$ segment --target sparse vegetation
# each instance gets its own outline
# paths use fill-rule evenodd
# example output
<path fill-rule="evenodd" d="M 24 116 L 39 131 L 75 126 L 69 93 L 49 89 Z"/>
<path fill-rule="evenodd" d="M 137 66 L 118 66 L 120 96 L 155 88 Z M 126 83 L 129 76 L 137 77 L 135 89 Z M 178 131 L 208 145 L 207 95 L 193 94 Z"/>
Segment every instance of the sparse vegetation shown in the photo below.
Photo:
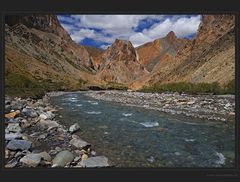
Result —
<path fill-rule="evenodd" d="M 81 87 L 83 87 L 86 83 L 87 85 L 87 81 L 83 80 L 84 79 L 80 79 L 78 81 L 78 85 Z"/>
<path fill-rule="evenodd" d="M 5 93 L 6 95 L 23 97 L 39 98 L 43 96 L 46 92 L 55 91 L 64 91 L 76 89 L 80 89 L 81 87 L 80 85 L 76 85 L 75 87 L 69 83 L 66 79 L 68 78 L 66 78 L 62 80 L 53 80 L 49 79 L 45 80 L 40 80 L 36 79 L 29 74 L 23 73 L 25 74 L 19 73 L 7 73 L 5 79 Z M 82 81 L 81 81 L 81 83 L 86 83 Z"/>
<path fill-rule="evenodd" d="M 235 81 L 233 80 L 226 85 L 221 87 L 217 82 L 211 83 L 188 83 L 184 82 L 172 83 L 163 84 L 157 83 L 147 87 L 146 86 L 141 90 L 139 91 L 148 92 L 172 92 L 177 92 L 182 93 L 182 92 L 186 93 L 195 94 L 202 94 L 209 93 L 218 95 L 221 94 L 234 94 L 235 92 Z"/>
<path fill-rule="evenodd" d="M 127 90 L 128 88 L 126 85 L 118 83 L 110 82 L 106 85 L 105 89 L 114 90 Z"/>

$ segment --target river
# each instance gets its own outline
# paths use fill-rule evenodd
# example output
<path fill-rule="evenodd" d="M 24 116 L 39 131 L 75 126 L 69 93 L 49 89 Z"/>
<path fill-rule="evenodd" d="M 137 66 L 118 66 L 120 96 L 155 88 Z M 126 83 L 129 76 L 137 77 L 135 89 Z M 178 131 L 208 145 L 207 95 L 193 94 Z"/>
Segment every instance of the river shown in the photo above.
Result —
<path fill-rule="evenodd" d="M 221 167 L 229 168 L 234 167 L 235 139 L 234 124 L 229 124 L 221 122 L 203 120 L 180 116 L 176 116 L 153 110 L 145 110 L 147 109 L 131 106 L 127 106 L 118 103 L 96 100 L 85 95 L 84 92 L 73 92 L 51 98 L 51 102 L 58 110 L 57 119 L 64 124 L 68 126 L 74 123 L 78 123 L 81 126 L 80 137 L 92 144 L 98 155 L 103 155 L 107 156 L 112 164 L 117 167 L 165 167 L 169 168 L 194 167 L 202 167 L 206 168 Z"/>

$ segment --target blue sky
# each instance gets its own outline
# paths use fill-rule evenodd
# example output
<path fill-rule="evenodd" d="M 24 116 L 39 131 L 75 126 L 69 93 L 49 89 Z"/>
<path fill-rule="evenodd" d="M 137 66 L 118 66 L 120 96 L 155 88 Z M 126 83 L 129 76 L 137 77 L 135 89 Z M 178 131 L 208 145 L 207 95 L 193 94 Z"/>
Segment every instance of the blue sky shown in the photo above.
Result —
<path fill-rule="evenodd" d="M 114 42 L 115 39 L 122 39 L 131 41 L 135 48 L 143 44 L 165 36 L 169 31 L 174 31 L 177 37 L 184 38 L 191 38 L 195 35 L 199 25 L 201 21 L 201 15 L 57 15 L 58 18 L 61 24 L 66 30 L 74 41 L 82 45 L 88 45 L 97 47 L 105 49 Z"/>

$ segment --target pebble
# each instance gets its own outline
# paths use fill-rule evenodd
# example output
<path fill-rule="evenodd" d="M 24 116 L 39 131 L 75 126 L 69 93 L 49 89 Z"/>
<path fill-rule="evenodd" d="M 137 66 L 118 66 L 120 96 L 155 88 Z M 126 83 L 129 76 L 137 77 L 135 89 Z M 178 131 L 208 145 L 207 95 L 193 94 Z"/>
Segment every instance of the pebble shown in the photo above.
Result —
<path fill-rule="evenodd" d="M 88 159 L 88 155 L 87 154 L 83 154 L 81 157 L 82 160 L 84 160 Z"/>
<path fill-rule="evenodd" d="M 69 131 L 71 134 L 80 130 L 80 126 L 76 123 L 74 124 L 69 127 Z"/>

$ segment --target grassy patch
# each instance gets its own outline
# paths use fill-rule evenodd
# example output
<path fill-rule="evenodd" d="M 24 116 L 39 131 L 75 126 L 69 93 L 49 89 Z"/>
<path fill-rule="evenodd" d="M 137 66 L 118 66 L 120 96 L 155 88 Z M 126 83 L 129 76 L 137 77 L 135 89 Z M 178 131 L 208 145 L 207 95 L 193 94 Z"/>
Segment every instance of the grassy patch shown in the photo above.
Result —
<path fill-rule="evenodd" d="M 25 98 L 26 97 L 37 98 L 41 98 L 46 92 L 55 91 L 64 91 L 71 90 L 72 86 L 66 80 L 62 80 L 54 81 L 50 79 L 44 80 L 35 79 L 32 75 L 25 73 L 27 74 L 17 73 L 7 73 L 5 77 L 5 94 L 11 96 L 16 96 Z"/>
<path fill-rule="evenodd" d="M 221 87 L 217 82 L 211 83 L 188 83 L 184 82 L 172 83 L 162 84 L 158 83 L 151 85 L 153 86 L 144 87 L 139 91 L 148 92 L 167 92 L 165 91 L 172 92 L 177 92 L 182 93 L 182 92 L 186 93 L 195 94 L 202 94 L 209 93 L 218 95 L 221 94 L 234 94 L 235 92 L 235 81 L 233 80 L 226 84 L 226 85 Z"/>

